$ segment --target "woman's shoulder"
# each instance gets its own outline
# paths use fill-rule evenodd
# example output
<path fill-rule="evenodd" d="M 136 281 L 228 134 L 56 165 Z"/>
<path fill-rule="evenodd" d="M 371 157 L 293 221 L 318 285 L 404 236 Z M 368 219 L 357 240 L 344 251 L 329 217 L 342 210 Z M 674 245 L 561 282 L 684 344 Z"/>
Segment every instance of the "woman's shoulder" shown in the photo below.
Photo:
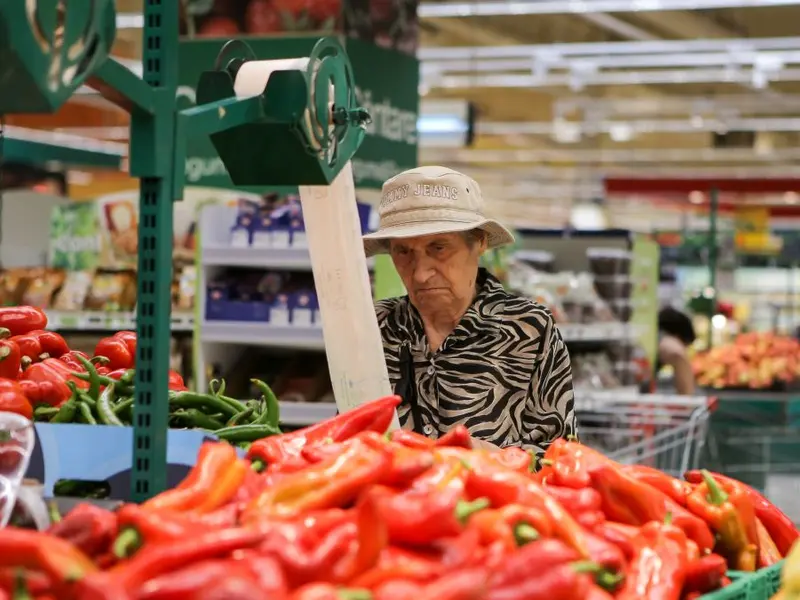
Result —
<path fill-rule="evenodd" d="M 374 305 L 377 317 L 379 322 L 398 310 L 400 308 L 400 304 L 403 299 L 402 297 L 395 297 L 377 301 Z"/>

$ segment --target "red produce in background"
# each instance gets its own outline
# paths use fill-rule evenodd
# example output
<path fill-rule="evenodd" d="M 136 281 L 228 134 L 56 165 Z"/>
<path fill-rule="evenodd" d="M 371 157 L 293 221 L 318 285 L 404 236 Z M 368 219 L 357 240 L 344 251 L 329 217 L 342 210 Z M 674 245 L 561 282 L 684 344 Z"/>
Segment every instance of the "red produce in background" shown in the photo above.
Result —
<path fill-rule="evenodd" d="M 233 19 L 225 17 L 212 17 L 205 20 L 198 31 L 198 36 L 209 37 L 218 37 L 235 36 L 241 33 L 240 27 Z"/>
<path fill-rule="evenodd" d="M 269 0 L 251 0 L 247 7 L 245 18 L 245 25 L 247 33 L 256 34 L 265 34 L 279 32 L 283 30 L 282 20 L 279 13 Z"/>

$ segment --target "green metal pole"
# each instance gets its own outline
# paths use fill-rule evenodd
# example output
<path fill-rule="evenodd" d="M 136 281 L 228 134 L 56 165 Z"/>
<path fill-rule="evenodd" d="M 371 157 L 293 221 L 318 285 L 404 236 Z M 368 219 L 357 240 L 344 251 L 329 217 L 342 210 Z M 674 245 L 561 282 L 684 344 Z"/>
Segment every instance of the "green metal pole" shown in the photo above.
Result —
<path fill-rule="evenodd" d="M 710 307 L 708 335 L 708 348 L 711 348 L 713 344 L 713 329 L 711 320 L 716 312 L 717 302 L 717 278 L 718 248 L 717 244 L 718 240 L 718 190 L 713 187 L 710 191 L 709 228 L 709 243 L 708 247 L 709 271 L 709 287 L 712 293 L 710 301 Z"/>
<path fill-rule="evenodd" d="M 138 241 L 137 351 L 136 362 L 134 439 L 131 475 L 131 494 L 133 501 L 142 501 L 166 489 L 168 410 L 168 373 L 169 365 L 173 227 L 174 133 L 176 117 L 175 104 L 178 69 L 179 2 L 164 0 L 144 0 L 143 79 L 153 89 L 154 102 L 152 115 L 134 107 L 132 111 L 130 169 L 132 175 L 140 178 L 140 215 Z"/>

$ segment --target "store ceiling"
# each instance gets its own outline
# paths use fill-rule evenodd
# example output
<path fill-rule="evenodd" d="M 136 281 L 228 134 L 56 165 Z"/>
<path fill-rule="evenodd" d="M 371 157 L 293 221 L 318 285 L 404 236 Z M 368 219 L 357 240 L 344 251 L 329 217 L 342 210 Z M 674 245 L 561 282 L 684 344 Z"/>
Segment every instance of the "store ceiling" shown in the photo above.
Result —
<path fill-rule="evenodd" d="M 799 176 L 800 167 L 800 37 L 796 37 L 800 5 L 782 0 L 540 0 L 501 1 L 451 0 L 446 3 L 426 1 L 420 6 L 421 76 L 424 99 L 459 98 L 474 102 L 478 110 L 478 134 L 470 149 L 421 149 L 421 163 L 445 163 L 471 172 L 499 201 L 499 212 L 512 216 L 520 212 L 521 202 L 563 203 L 595 197 L 602 192 L 602 178 L 608 175 L 667 176 Z M 120 30 L 115 53 L 126 58 L 138 58 L 140 30 Z M 142 0 L 117 0 L 119 13 L 141 13 Z M 498 14 L 467 17 L 423 16 L 466 11 Z M 616 8 L 637 5 L 637 12 L 596 13 L 597 7 Z M 711 10 L 653 10 L 672 7 L 730 7 Z M 543 14 L 501 14 L 515 11 Z"/>

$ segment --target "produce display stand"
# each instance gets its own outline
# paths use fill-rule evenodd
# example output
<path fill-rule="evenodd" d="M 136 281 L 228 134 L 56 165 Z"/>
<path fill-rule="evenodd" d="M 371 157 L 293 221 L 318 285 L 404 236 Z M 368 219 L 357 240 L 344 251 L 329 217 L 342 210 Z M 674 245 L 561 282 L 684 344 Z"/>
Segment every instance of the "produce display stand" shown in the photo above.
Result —
<path fill-rule="evenodd" d="M 366 261 L 361 246 L 350 159 L 363 138 L 367 114 L 356 106 L 354 81 L 347 56 L 335 38 L 320 40 L 310 57 L 286 61 L 257 61 L 243 42 L 230 42 L 198 84 L 198 107 L 176 111 L 180 3 L 149 0 L 143 5 L 143 72 L 141 78 L 108 55 L 115 35 L 115 12 L 112 0 L 65 9 L 58 0 L 40 0 L 30 12 L 24 3 L 3 3 L 0 7 L 0 28 L 10 34 L 1 44 L 8 63 L 0 66 L 5 84 L 18 91 L 0 98 L 0 114 L 15 112 L 54 112 L 84 83 L 131 114 L 130 173 L 140 179 L 140 224 L 138 230 L 137 344 L 131 499 L 143 501 L 166 488 L 167 423 L 171 277 L 163 269 L 171 267 L 173 201 L 181 197 L 184 181 L 185 139 L 187 132 L 209 135 L 236 185 L 300 186 L 314 273 L 319 292 L 334 388 L 339 408 L 350 407 L 390 391 L 376 322 L 364 316 L 372 314 Z"/>

